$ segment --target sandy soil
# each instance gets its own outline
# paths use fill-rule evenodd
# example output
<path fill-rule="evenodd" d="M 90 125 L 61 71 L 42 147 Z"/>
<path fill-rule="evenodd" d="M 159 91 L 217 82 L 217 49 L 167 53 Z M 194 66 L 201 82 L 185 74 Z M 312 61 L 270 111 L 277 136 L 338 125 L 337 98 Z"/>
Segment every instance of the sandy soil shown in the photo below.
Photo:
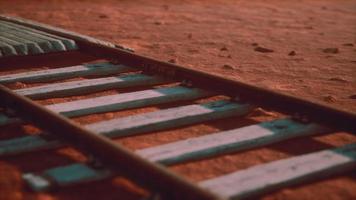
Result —
<path fill-rule="evenodd" d="M 109 1 L 35 1 L 15 0 L 13 1 L 0 1 L 0 13 L 23 17 L 43 22 L 131 47 L 139 53 L 160 59 L 177 63 L 185 66 L 287 93 L 356 112 L 356 1 L 343 1 L 330 0 L 308 1 L 304 0 L 294 1 L 220 1 L 216 0 L 202 1 Z M 19 180 L 21 171 L 41 170 L 49 166 L 68 163 L 73 160 L 84 160 L 82 156 L 69 149 L 32 155 L 0 161 L 0 199 L 96 199 L 101 195 L 114 199 L 118 196 L 122 199 L 135 199 L 143 193 L 129 187 L 119 187 L 126 182 L 119 179 L 95 184 L 90 184 L 85 188 L 78 187 L 51 194 L 35 194 L 27 191 Z M 320 136 L 309 139 L 300 139 L 255 150 L 172 167 L 172 169 L 194 180 L 201 180 L 261 163 L 332 147 L 356 141 L 356 137 L 346 133 L 339 133 L 331 135 Z M 264 199 L 356 199 L 356 183 L 354 175 L 344 174 L 301 186 L 286 189 L 267 195 Z M 167 131 L 122 139 L 118 141 L 130 148 L 136 149 L 185 138 L 241 126 L 262 120 L 277 118 L 259 113 L 238 124 L 232 119 L 222 127 L 219 121 Z M 151 111 L 158 108 L 146 108 L 100 116 L 97 118 L 106 119 L 132 113 Z M 89 118 L 81 118 L 76 120 L 83 123 L 89 122 Z M 24 165 L 28 160 L 32 160 L 31 165 Z M 20 131 L 11 129 L 4 132 Z M 299 148 L 303 143 L 303 149 Z"/>

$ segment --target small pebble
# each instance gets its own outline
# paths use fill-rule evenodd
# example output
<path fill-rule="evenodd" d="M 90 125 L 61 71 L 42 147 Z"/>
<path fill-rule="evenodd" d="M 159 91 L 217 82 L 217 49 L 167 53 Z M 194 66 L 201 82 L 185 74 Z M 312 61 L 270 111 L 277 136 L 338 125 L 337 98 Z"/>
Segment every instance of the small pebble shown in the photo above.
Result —
<path fill-rule="evenodd" d="M 162 25 L 163 23 L 164 22 L 156 21 L 153 23 L 156 25 Z"/>
<path fill-rule="evenodd" d="M 192 39 L 192 34 L 190 33 L 186 36 L 190 39 Z"/>
<path fill-rule="evenodd" d="M 254 46 L 258 46 L 258 43 L 253 43 L 250 45 Z"/>
<path fill-rule="evenodd" d="M 326 48 L 322 50 L 324 51 L 322 52 L 326 53 L 330 53 L 335 54 L 339 53 L 339 49 L 337 48 Z"/>
<path fill-rule="evenodd" d="M 21 82 L 15 82 L 14 85 L 16 88 L 25 88 L 26 86 L 26 84 Z"/>
<path fill-rule="evenodd" d="M 231 70 L 236 69 L 234 67 L 228 64 L 223 65 L 223 68 L 226 69 Z"/>
<path fill-rule="evenodd" d="M 335 97 L 331 95 L 326 95 L 328 96 L 324 96 L 323 99 L 325 102 L 331 103 L 336 102 L 336 98 Z"/>
<path fill-rule="evenodd" d="M 104 117 L 107 119 L 112 119 L 114 116 L 114 114 L 112 113 L 105 113 Z"/>
<path fill-rule="evenodd" d="M 103 19 L 106 18 L 110 18 L 108 16 L 104 14 L 100 14 L 99 17 L 99 18 Z"/>
<path fill-rule="evenodd" d="M 295 56 L 296 54 L 296 52 L 294 51 L 292 51 L 287 55 L 291 56 Z"/>
<path fill-rule="evenodd" d="M 167 5 L 162 5 L 162 8 L 165 10 L 169 10 L 169 6 Z"/>
<path fill-rule="evenodd" d="M 350 95 L 349 98 L 352 99 L 356 99 L 356 94 L 352 95 Z"/>
<path fill-rule="evenodd" d="M 344 43 L 343 46 L 348 46 L 353 47 L 355 45 L 352 43 Z"/>
<path fill-rule="evenodd" d="M 274 50 L 262 47 L 256 47 L 254 50 L 258 52 L 265 53 L 270 53 L 274 52 Z"/>
<path fill-rule="evenodd" d="M 227 51 L 228 50 L 226 46 L 223 47 L 219 50 L 223 51 Z"/>
<path fill-rule="evenodd" d="M 233 56 L 229 55 L 226 57 L 231 59 L 232 57 Z"/>
<path fill-rule="evenodd" d="M 346 83 L 349 82 L 347 80 L 339 77 L 333 77 L 335 78 L 331 78 L 328 80 L 334 81 Z"/>
<path fill-rule="evenodd" d="M 168 61 L 168 62 L 173 63 L 177 63 L 177 60 L 173 58 L 169 60 Z"/>

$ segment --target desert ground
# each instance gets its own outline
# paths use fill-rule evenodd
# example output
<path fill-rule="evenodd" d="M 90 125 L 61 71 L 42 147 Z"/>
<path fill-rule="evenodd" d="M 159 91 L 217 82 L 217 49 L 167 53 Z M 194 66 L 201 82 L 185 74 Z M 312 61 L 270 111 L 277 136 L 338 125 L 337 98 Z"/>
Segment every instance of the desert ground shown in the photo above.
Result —
<path fill-rule="evenodd" d="M 181 0 L 124 1 L 105 0 L 101 1 L 33 0 L 0 1 L 0 13 L 30 19 L 74 31 L 118 44 L 133 48 L 137 53 L 228 78 L 267 88 L 356 113 L 356 0 L 273 0 L 269 1 L 261 0 L 242 1 L 226 0 L 187 1 Z M 0 199 L 39 199 L 44 200 L 61 199 L 138 199 L 146 193 L 139 190 L 120 178 L 61 190 L 51 193 L 34 193 L 25 188 L 20 178 L 22 171 L 40 170 L 50 166 L 69 163 L 71 159 L 83 161 L 84 157 L 70 148 L 57 151 L 0 160 Z M 310 139 L 299 139 L 248 151 L 171 167 L 175 171 L 197 181 L 266 162 L 354 142 L 356 137 L 348 133 L 317 136 Z M 268 194 L 262 199 L 356 199 L 356 177 L 354 172 L 331 177 L 299 186 L 291 187 Z M 202 130 L 205 134 L 230 127 L 221 127 L 219 121 L 201 125 L 191 126 L 176 130 L 170 130 L 136 137 L 117 141 L 133 149 L 145 147 L 198 135 Z M 257 121 L 278 117 L 267 112 L 260 112 L 250 117 Z M 146 112 L 157 108 L 147 108 L 130 111 L 126 113 Z M 76 119 L 82 123 L 88 123 L 88 118 Z M 231 126 L 237 126 L 232 119 L 228 119 Z M 32 160 L 30 166 L 26 166 L 28 160 Z M 126 112 L 121 112 L 114 115 L 119 116 Z"/>

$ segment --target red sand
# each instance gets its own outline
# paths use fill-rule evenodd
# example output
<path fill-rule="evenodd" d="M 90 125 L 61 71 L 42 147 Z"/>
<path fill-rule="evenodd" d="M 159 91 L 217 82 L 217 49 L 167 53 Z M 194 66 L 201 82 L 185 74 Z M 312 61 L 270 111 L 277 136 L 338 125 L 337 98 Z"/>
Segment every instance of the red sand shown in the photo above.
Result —
<path fill-rule="evenodd" d="M 264 1 L 172 1 L 168 3 L 164 1 L 39 1 L 0 1 L 0 13 L 32 19 L 131 47 L 139 53 L 163 60 L 171 60 L 181 65 L 261 86 L 356 112 L 356 1 L 321 0 L 317 1 L 284 1 L 280 0 Z M 27 191 L 20 179 L 20 172 L 45 169 L 46 167 L 69 163 L 73 161 L 86 159 L 74 151 L 65 149 L 60 151 L 46 152 L 0 160 L 0 199 L 135 199 L 139 196 L 134 189 L 119 179 L 66 189 L 48 194 L 37 194 Z M 262 163 L 344 144 L 356 141 L 356 137 L 346 133 L 339 133 L 330 135 L 314 137 L 313 139 L 300 139 L 286 142 L 259 149 L 171 167 L 176 171 L 194 180 L 201 180 Z M 267 195 L 263 199 L 356 199 L 356 186 L 355 175 L 344 174 L 296 187 L 292 187 Z M 244 125 L 253 122 L 248 120 L 236 124 L 236 119 L 229 119 L 227 124 L 220 121 L 173 130 L 149 134 L 117 140 L 132 149 L 140 148 Z M 94 120 L 105 119 L 133 113 L 151 111 L 158 108 L 147 108 L 77 119 L 81 124 Z M 262 113 L 258 113 L 250 120 L 263 120 L 276 118 Z M 274 51 L 267 53 L 254 50 L 258 47 L 266 48 Z M 289 55 L 293 50 L 295 55 Z"/>

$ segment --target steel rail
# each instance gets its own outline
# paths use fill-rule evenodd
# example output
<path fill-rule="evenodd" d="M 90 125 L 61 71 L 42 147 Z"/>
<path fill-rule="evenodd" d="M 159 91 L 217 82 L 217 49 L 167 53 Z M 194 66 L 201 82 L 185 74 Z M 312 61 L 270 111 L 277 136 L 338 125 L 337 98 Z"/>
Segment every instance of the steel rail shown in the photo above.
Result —
<path fill-rule="evenodd" d="M 17 94 L 4 86 L 0 85 L 0 105 L 15 110 L 18 115 L 30 121 L 42 129 L 47 130 L 53 134 L 82 152 L 88 155 L 88 152 L 101 162 L 121 175 L 146 188 L 154 192 L 158 192 L 165 199 L 175 199 L 179 200 L 183 199 L 192 200 L 216 200 L 221 198 L 182 178 L 161 165 L 150 162 L 144 159 L 109 139 L 105 137 L 86 130 L 67 118 L 51 111 L 23 96 Z"/>
<path fill-rule="evenodd" d="M 296 97 L 271 90 L 258 87 L 238 81 L 226 79 L 222 77 L 176 65 L 171 63 L 160 61 L 128 51 L 124 48 L 111 43 L 85 36 L 72 32 L 24 19 L 4 16 L 0 15 L 0 19 L 5 20 L 41 30 L 50 33 L 55 34 L 75 40 L 82 51 L 97 56 L 120 61 L 120 63 L 140 68 L 152 73 L 166 76 L 178 80 L 190 81 L 197 87 L 213 90 L 235 97 L 237 96 L 241 99 L 262 107 L 301 118 L 307 118 L 307 120 L 317 122 L 341 130 L 348 131 L 354 134 L 356 133 L 356 113 L 351 112 L 335 108 L 330 106 Z"/>

